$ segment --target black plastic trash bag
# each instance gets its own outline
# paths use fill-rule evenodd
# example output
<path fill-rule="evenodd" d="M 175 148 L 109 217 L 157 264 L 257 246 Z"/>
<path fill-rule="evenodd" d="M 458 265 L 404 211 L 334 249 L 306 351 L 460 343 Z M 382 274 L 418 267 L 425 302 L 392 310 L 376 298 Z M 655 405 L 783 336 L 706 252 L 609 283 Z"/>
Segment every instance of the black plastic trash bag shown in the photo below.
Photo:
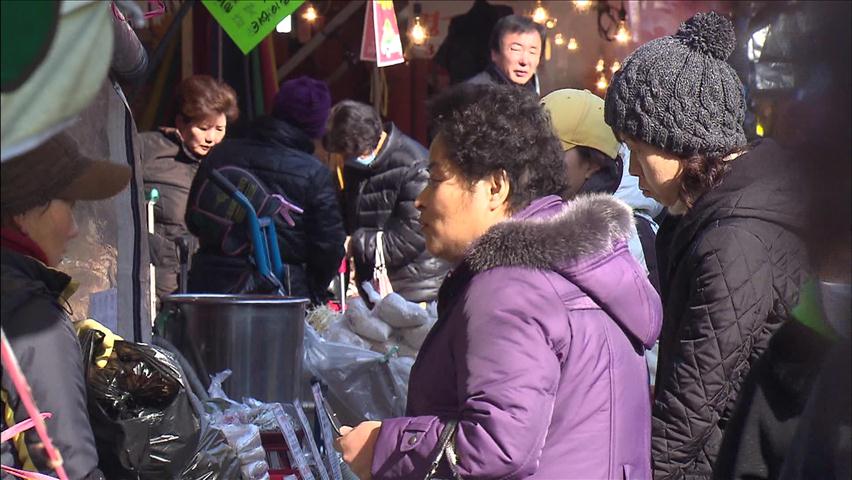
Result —
<path fill-rule="evenodd" d="M 100 332 L 90 330 L 80 335 L 87 364 L 88 409 L 100 460 L 100 467 L 108 479 L 159 480 L 177 478 L 193 458 L 199 445 L 200 422 L 190 403 L 180 368 L 170 353 L 156 346 L 122 341 L 115 341 L 112 354 L 104 368 L 97 368 L 93 359 L 103 337 Z"/>
<path fill-rule="evenodd" d="M 232 479 L 236 480 L 241 478 L 241 463 L 234 450 L 229 444 L 223 431 L 206 424 L 202 429 L 198 448 L 194 456 L 178 477 L 182 480 L 205 480 Z"/>

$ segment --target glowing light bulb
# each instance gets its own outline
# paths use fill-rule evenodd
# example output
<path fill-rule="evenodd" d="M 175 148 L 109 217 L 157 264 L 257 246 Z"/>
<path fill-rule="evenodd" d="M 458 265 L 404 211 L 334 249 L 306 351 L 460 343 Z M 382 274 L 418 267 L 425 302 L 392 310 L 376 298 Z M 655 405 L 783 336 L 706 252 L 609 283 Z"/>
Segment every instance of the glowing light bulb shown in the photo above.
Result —
<path fill-rule="evenodd" d="M 619 22 L 617 31 L 615 36 L 615 40 L 620 43 L 627 43 L 631 38 L 631 34 L 627 28 L 626 24 L 623 20 Z"/>
<path fill-rule="evenodd" d="M 540 0 L 537 2 L 537 6 L 533 12 L 532 17 L 533 21 L 540 24 L 545 24 L 549 17 L 547 10 L 543 7 Z"/>
<path fill-rule="evenodd" d="M 573 2 L 574 6 L 578 11 L 583 12 L 587 10 L 588 10 L 591 5 L 591 1 L 589 0 L 574 0 Z"/>
<path fill-rule="evenodd" d="M 597 89 L 603 91 L 607 89 L 608 87 L 608 82 L 606 78 L 603 74 L 601 74 L 596 84 Z"/>
<path fill-rule="evenodd" d="M 318 19 L 319 15 L 316 9 L 312 4 L 309 4 L 302 15 L 303 19 L 310 23 L 314 23 Z"/>
<path fill-rule="evenodd" d="M 618 71 L 621 67 L 621 66 L 620 62 L 616 60 L 617 61 L 614 61 L 610 68 L 611 72 L 614 73 Z"/>
<path fill-rule="evenodd" d="M 577 50 L 579 47 L 578 43 L 574 37 L 571 37 L 568 42 L 567 47 L 568 50 Z"/>
<path fill-rule="evenodd" d="M 765 131 L 763 126 L 761 123 L 757 123 L 755 128 L 755 132 L 757 136 L 763 137 L 765 133 Z"/>
<path fill-rule="evenodd" d="M 413 25 L 410 32 L 410 38 L 413 44 L 420 46 L 424 44 L 428 37 L 428 33 L 425 27 L 421 24 L 419 15 L 417 16 Z"/>
<path fill-rule="evenodd" d="M 595 69 L 598 72 L 603 72 L 603 71 L 605 67 L 603 58 L 600 58 L 597 63 Z"/>
<path fill-rule="evenodd" d="M 557 33 L 554 37 L 554 41 L 555 45 L 560 46 L 564 45 L 565 43 L 564 37 L 561 33 Z"/>
<path fill-rule="evenodd" d="M 555 28 L 556 25 L 558 20 L 555 18 L 551 18 L 553 19 L 548 19 L 545 24 L 545 25 L 547 29 L 551 29 Z"/>

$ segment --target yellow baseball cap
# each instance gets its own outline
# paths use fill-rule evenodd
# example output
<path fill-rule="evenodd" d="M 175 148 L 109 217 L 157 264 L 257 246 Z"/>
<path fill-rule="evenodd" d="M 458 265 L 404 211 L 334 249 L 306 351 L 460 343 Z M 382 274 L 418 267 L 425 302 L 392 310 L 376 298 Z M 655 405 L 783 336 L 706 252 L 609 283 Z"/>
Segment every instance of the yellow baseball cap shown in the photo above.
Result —
<path fill-rule="evenodd" d="M 554 132 L 560 140 L 565 151 L 569 150 L 577 146 L 584 146 L 597 149 L 613 159 L 617 156 L 620 144 L 609 126 L 604 122 L 604 100 L 587 90 L 569 89 L 562 89 L 551 92 L 540 101 L 545 109 L 550 112 Z"/>

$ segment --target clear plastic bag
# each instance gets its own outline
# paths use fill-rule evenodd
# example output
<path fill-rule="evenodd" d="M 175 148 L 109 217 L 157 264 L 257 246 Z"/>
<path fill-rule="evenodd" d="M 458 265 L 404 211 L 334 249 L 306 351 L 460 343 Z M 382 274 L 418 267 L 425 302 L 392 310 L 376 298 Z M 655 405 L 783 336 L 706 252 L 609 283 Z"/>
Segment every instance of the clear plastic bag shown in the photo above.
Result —
<path fill-rule="evenodd" d="M 403 360 L 393 354 L 382 354 L 366 349 L 340 343 L 330 342 L 320 337 L 312 327 L 306 325 L 304 344 L 306 367 L 329 388 L 332 397 L 359 416 L 363 420 L 377 420 L 403 415 L 406 403 L 407 387 L 411 364 L 408 360 Z"/>
<path fill-rule="evenodd" d="M 239 458 L 241 465 L 240 469 L 244 480 L 263 480 L 269 478 L 268 467 L 266 460 L 266 454 L 261 442 L 260 432 L 260 428 L 253 424 L 226 424 L 218 426 L 224 434 L 228 442 L 239 454 Z"/>
<path fill-rule="evenodd" d="M 391 293 L 383 298 L 376 306 L 373 311 L 373 314 L 386 323 L 396 328 L 409 328 L 418 327 L 429 323 L 430 318 L 427 310 L 422 307 L 418 304 L 408 301 L 396 293 Z"/>
<path fill-rule="evenodd" d="M 391 326 L 375 316 L 360 298 L 355 298 L 350 302 L 344 315 L 352 331 L 365 338 L 377 342 L 387 342 L 390 337 L 392 330 Z"/>
<path fill-rule="evenodd" d="M 206 406 L 208 420 L 213 427 L 222 431 L 230 446 L 235 450 L 240 462 L 240 470 L 245 480 L 264 480 L 269 478 L 269 467 L 266 461 L 266 455 L 262 446 L 260 432 L 262 426 L 271 431 L 275 429 L 274 419 L 263 421 L 264 408 L 259 405 L 250 405 L 233 401 L 224 392 L 222 384 L 231 374 L 230 369 L 211 376 L 211 382 L 208 391 L 210 398 Z"/>

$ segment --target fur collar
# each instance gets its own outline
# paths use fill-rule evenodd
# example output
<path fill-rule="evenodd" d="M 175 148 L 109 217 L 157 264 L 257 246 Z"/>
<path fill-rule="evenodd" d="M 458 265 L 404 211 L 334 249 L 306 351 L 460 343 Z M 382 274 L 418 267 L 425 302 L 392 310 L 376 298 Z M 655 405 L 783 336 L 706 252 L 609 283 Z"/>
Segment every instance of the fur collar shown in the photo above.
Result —
<path fill-rule="evenodd" d="M 535 269 L 550 269 L 555 265 L 563 265 L 587 256 L 612 252 L 615 243 L 626 240 L 632 235 L 634 222 L 631 207 L 609 194 L 592 194 L 579 196 L 563 205 L 561 211 L 549 217 L 537 218 L 535 213 L 528 215 L 522 214 L 491 227 L 471 248 L 466 257 L 466 261 L 475 273 L 502 266 L 528 267 Z"/>

